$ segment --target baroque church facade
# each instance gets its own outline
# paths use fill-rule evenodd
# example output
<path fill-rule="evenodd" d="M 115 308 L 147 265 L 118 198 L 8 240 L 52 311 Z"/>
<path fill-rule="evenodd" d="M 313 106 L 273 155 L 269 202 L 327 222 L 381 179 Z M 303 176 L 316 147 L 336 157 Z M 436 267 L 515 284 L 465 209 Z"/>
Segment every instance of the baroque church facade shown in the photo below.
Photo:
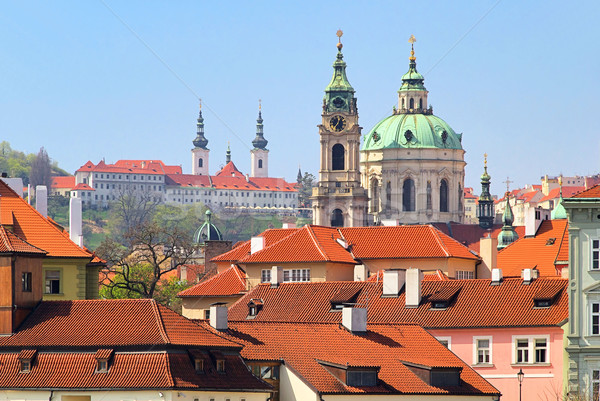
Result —
<path fill-rule="evenodd" d="M 321 151 L 319 186 L 313 190 L 313 222 L 320 225 L 345 226 L 416 224 L 435 222 L 464 222 L 464 173 L 466 165 L 462 145 L 462 134 L 458 134 L 442 119 L 434 115 L 432 107 L 428 105 L 428 92 L 424 85 L 424 77 L 417 70 L 413 45 L 409 59 L 409 70 L 402 78 L 402 84 L 398 92 L 398 106 L 394 108 L 392 115 L 381 120 L 364 137 L 360 148 L 361 128 L 358 124 L 357 100 L 353 89 L 346 77 L 346 66 L 341 51 L 342 45 L 338 42 L 338 52 L 332 80 L 325 90 L 322 119 L 319 129 Z M 410 42 L 415 43 L 412 35 Z"/>

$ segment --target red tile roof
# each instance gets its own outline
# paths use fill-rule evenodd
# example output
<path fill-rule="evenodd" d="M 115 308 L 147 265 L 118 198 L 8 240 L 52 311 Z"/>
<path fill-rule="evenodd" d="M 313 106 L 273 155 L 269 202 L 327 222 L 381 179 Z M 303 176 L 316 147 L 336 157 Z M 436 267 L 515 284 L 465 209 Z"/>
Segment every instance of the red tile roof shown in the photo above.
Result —
<path fill-rule="evenodd" d="M 450 222 L 452 223 L 433 223 L 434 227 L 453 238 L 460 243 L 479 254 L 480 248 L 480 240 L 489 234 L 493 238 L 497 238 L 499 233 L 501 232 L 502 224 L 494 224 L 491 230 L 482 228 L 477 224 L 467 224 Z M 515 230 L 519 236 L 519 238 L 523 238 L 525 234 L 525 226 L 514 226 Z"/>
<path fill-rule="evenodd" d="M 161 160 L 120 160 L 113 164 L 107 164 L 103 161 L 101 161 L 96 165 L 89 161 L 78 169 L 77 172 L 84 172 L 88 171 L 109 173 L 142 174 L 158 175 L 175 174 L 181 174 L 182 170 L 181 166 L 173 166 L 165 165 Z"/>
<path fill-rule="evenodd" d="M 51 187 L 55 189 L 60 188 L 65 188 L 70 189 L 74 187 L 75 185 L 75 177 L 73 176 L 53 176 L 52 179 Z"/>
<path fill-rule="evenodd" d="M 250 254 L 251 241 L 249 240 L 238 244 L 231 250 L 210 260 L 213 262 L 237 262 Z M 257 236 L 265 238 L 265 247 L 269 246 L 278 241 L 290 235 L 298 230 L 297 228 L 293 228 L 289 229 L 268 229 Z"/>
<path fill-rule="evenodd" d="M 568 295 L 566 289 L 568 280 L 559 278 L 540 278 L 527 285 L 521 279 L 507 278 L 499 285 L 490 285 L 490 280 L 479 279 L 439 281 L 422 281 L 422 300 L 419 308 L 405 308 L 405 289 L 396 297 L 382 297 L 382 282 L 335 282 L 284 283 L 274 288 L 267 284 L 259 284 L 229 308 L 229 319 L 234 320 L 246 320 L 248 313 L 248 302 L 252 299 L 263 299 L 264 305 L 253 320 L 257 321 L 300 322 L 341 322 L 341 312 L 331 312 L 331 299 L 342 290 L 347 291 L 358 289 L 360 293 L 354 302 L 359 307 L 368 307 L 368 322 L 414 322 L 426 328 L 460 328 L 558 326 L 568 317 Z M 534 308 L 534 296 L 541 289 L 558 286 L 563 289 L 554 304 L 548 308 Z M 440 310 L 432 309 L 430 299 L 437 294 L 460 285 L 460 289 L 455 299 L 446 309 Z"/>
<path fill-rule="evenodd" d="M 498 391 L 422 328 L 416 325 L 378 324 L 368 324 L 366 333 L 362 335 L 354 335 L 336 323 L 274 323 L 238 321 L 231 322 L 227 333 L 231 339 L 244 343 L 242 355 L 248 361 L 283 361 L 287 367 L 292 369 L 306 382 L 318 392 L 324 394 L 450 394 L 463 395 L 492 394 L 499 395 Z M 378 369 L 378 385 L 371 387 L 352 387 L 337 378 L 325 368 L 327 364 L 355 367 L 372 367 Z M 455 368 L 460 370 L 461 385 L 452 387 L 436 387 L 429 385 L 407 367 L 406 363 L 436 367 Z"/>
<path fill-rule="evenodd" d="M 57 257 L 92 258 L 93 254 L 83 249 L 70 240 L 69 237 L 48 219 L 43 216 L 10 188 L 7 184 L 0 180 L 0 223 L 5 226 L 12 226 L 14 234 L 21 239 L 34 246 L 47 252 L 47 256 Z"/>
<path fill-rule="evenodd" d="M 574 197 L 579 194 L 586 189 L 582 186 L 562 186 L 562 192 L 563 198 Z M 557 187 L 549 191 L 548 195 L 547 195 L 538 202 L 542 202 L 554 199 L 558 199 L 560 195 L 561 188 Z"/>
<path fill-rule="evenodd" d="M 596 185 L 588 189 L 576 194 L 570 195 L 572 196 L 566 196 L 563 192 L 563 197 L 568 198 L 566 197 L 575 198 L 600 198 L 600 185 Z"/>
<path fill-rule="evenodd" d="M 178 297 L 221 296 L 228 296 L 239 295 L 246 292 L 246 276 L 245 272 L 235 265 L 233 265 L 224 271 L 213 276 L 206 280 L 178 293 Z"/>
<path fill-rule="evenodd" d="M 2 226 L 0 226 L 0 253 L 17 253 L 36 254 L 45 255 L 46 252 L 30 244 L 16 236 L 15 234 L 7 230 Z"/>
<path fill-rule="evenodd" d="M 71 347 L 84 347 L 111 348 L 133 346 L 153 346 L 170 344 L 178 345 L 239 348 L 238 344 L 233 343 L 210 332 L 187 319 L 149 299 L 124 299 L 116 300 L 44 301 L 32 312 L 13 336 L 0 338 L 0 347 Z"/>
<path fill-rule="evenodd" d="M 522 238 L 509 245 L 498 253 L 497 263 L 499 268 L 501 268 L 505 277 L 511 276 L 516 277 L 520 277 L 523 269 L 531 268 L 535 267 L 538 271 L 540 276 L 552 276 L 561 275 L 560 270 L 563 266 L 557 266 L 557 261 L 568 262 L 568 221 L 565 219 L 557 220 L 543 220 L 535 236 Z"/>
<path fill-rule="evenodd" d="M 88 185 L 89 184 L 80 183 L 78 184 L 71 189 L 74 190 L 81 190 L 90 191 L 94 191 L 96 190 Z"/>

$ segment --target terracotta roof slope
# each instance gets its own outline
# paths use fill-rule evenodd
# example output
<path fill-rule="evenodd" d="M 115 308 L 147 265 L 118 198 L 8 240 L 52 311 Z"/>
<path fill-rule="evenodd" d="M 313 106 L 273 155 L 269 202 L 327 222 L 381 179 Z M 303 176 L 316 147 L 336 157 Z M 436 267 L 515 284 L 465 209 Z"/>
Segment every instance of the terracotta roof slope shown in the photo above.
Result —
<path fill-rule="evenodd" d="M 13 233 L 7 230 L 2 226 L 0 226 L 0 253 L 17 253 L 36 254 L 45 255 L 46 252 L 32 245 L 21 239 Z"/>
<path fill-rule="evenodd" d="M 369 324 L 364 335 L 354 335 L 336 323 L 269 323 L 237 321 L 230 323 L 229 336 L 245 344 L 241 355 L 247 360 L 282 360 L 295 371 L 318 392 L 322 394 L 451 394 L 455 395 L 500 394 L 497 390 L 423 329 L 417 325 Z M 428 384 L 406 366 L 411 363 L 433 367 L 453 368 L 460 371 L 461 385 L 446 387 L 436 387 Z M 327 369 L 332 364 L 347 367 L 371 367 L 378 370 L 378 382 L 377 386 L 357 387 L 347 385 Z"/>
<path fill-rule="evenodd" d="M 75 177 L 73 176 L 53 176 L 52 179 L 52 188 L 73 188 L 75 185 Z"/>
<path fill-rule="evenodd" d="M 222 347 L 237 347 L 239 346 L 212 333 L 150 299 L 125 299 L 117 300 L 44 301 L 35 309 L 12 336 L 0 339 L 0 347 L 23 347 L 27 346 L 48 347 L 97 347 L 108 348 L 138 345 L 149 346 L 164 344 Z"/>
<path fill-rule="evenodd" d="M 260 284 L 232 305 L 229 311 L 229 319 L 234 320 L 245 320 L 248 315 L 248 304 L 251 299 L 263 299 L 263 307 L 253 319 L 254 321 L 299 322 L 341 322 L 341 308 L 335 305 L 337 294 L 342 292 L 349 293 L 360 291 L 351 302 L 359 307 L 367 307 L 369 322 L 415 322 L 427 328 L 553 326 L 560 325 L 568 316 L 568 298 L 566 287 L 568 280 L 559 278 L 540 278 L 527 285 L 521 279 L 507 278 L 499 285 L 491 285 L 489 280 L 480 279 L 437 281 L 422 281 L 422 300 L 418 308 L 406 308 L 404 290 L 396 297 L 382 297 L 382 282 L 344 282 L 338 281 L 303 283 L 284 283 L 275 288 L 267 284 Z M 559 286 L 561 290 L 553 304 L 547 308 L 535 308 L 534 296 L 541 289 Z M 453 292 L 453 298 L 447 308 L 441 310 L 432 307 L 430 298 L 459 287 L 458 291 Z"/>
<path fill-rule="evenodd" d="M 573 194 L 571 197 L 567 196 L 565 197 L 581 199 L 586 198 L 600 198 L 600 185 L 596 185 L 588 189 L 576 194 Z"/>
<path fill-rule="evenodd" d="M 250 254 L 250 249 L 251 241 L 249 240 L 241 243 L 233 248 L 232 250 L 217 256 L 210 260 L 213 262 L 224 262 L 222 261 L 237 262 Z M 268 246 L 290 235 L 298 230 L 297 228 L 292 228 L 290 229 L 269 229 L 258 235 L 265 238 L 265 246 Z"/>
<path fill-rule="evenodd" d="M 177 294 L 178 297 L 220 296 L 229 296 L 241 294 L 246 291 L 246 283 L 245 272 L 235 265 L 234 265 L 229 268 L 211 277 L 207 280 L 201 282 L 187 289 L 182 291 Z"/>

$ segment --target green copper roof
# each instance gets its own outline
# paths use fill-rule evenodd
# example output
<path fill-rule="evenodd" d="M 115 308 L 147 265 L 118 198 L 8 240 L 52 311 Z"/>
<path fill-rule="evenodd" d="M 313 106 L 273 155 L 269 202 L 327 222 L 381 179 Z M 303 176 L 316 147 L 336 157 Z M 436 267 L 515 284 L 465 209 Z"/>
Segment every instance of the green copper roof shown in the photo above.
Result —
<path fill-rule="evenodd" d="M 373 150 L 391 148 L 430 148 L 453 149 L 462 149 L 461 139 L 463 134 L 456 134 L 452 128 L 444 121 L 440 118 L 431 114 L 396 114 L 386 118 L 378 123 L 366 136 L 361 150 Z"/>
<path fill-rule="evenodd" d="M 212 214 L 209 209 L 205 212 L 206 218 L 204 223 L 198 228 L 194 234 L 193 239 L 194 243 L 200 244 L 206 241 L 222 241 L 223 237 L 219 229 L 211 222 Z"/>
<path fill-rule="evenodd" d="M 201 108 L 200 107 L 199 116 L 197 120 L 197 136 L 193 141 L 193 143 L 196 148 L 207 149 L 206 147 L 209 141 L 205 138 L 204 133 L 204 120 L 202 114 Z"/>
<path fill-rule="evenodd" d="M 568 218 L 566 210 L 563 205 L 563 201 L 562 194 L 561 195 L 559 201 L 557 205 L 551 213 L 551 218 L 552 220 L 559 219 L 566 219 Z"/>
<path fill-rule="evenodd" d="M 506 193 L 506 206 L 504 211 L 502 220 L 504 224 L 501 231 L 498 236 L 498 249 L 502 249 L 515 241 L 519 238 L 512 224 L 514 221 L 514 216 L 511 208 L 510 203 L 509 193 Z"/>
<path fill-rule="evenodd" d="M 330 82 L 325 89 L 324 104 L 324 111 L 329 112 L 341 111 L 348 112 L 355 108 L 354 89 L 350 84 L 346 75 L 346 64 L 343 59 L 342 48 L 342 43 L 337 44 L 338 51 L 336 59 L 333 65 L 334 71 L 332 78 Z"/>
<path fill-rule="evenodd" d="M 267 146 L 268 142 L 264 137 L 263 126 L 263 121 L 261 111 L 259 108 L 259 112 L 257 122 L 257 131 L 256 136 L 252 143 L 255 149 L 266 149 L 266 144 Z"/>
<path fill-rule="evenodd" d="M 426 90 L 424 86 L 424 77 L 417 71 L 416 64 L 416 60 L 412 56 L 409 65 L 409 71 L 402 76 L 403 82 L 398 92 L 404 91 L 417 90 L 422 91 Z"/>

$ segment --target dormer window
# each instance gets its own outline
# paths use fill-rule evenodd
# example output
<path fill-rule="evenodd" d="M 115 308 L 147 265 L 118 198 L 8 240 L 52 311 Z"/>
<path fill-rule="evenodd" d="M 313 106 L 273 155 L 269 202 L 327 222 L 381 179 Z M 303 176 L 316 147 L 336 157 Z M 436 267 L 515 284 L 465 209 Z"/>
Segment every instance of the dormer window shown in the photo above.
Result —
<path fill-rule="evenodd" d="M 114 353 L 113 349 L 100 349 L 95 353 L 96 364 L 96 368 L 95 373 L 107 373 L 109 366 L 109 361 Z"/>
<path fill-rule="evenodd" d="M 248 304 L 248 314 L 247 319 L 251 319 L 255 318 L 262 308 L 263 306 L 263 300 L 261 299 L 251 299 L 249 303 Z"/>
<path fill-rule="evenodd" d="M 449 286 L 440 289 L 430 296 L 429 300 L 431 304 L 431 309 L 447 309 L 456 297 L 460 290 L 462 286 Z"/>
<path fill-rule="evenodd" d="M 361 289 L 353 286 L 351 287 L 341 288 L 338 292 L 333 295 L 330 300 L 331 307 L 330 312 L 338 311 L 342 311 L 344 307 L 355 304 L 360 293 Z"/>
<path fill-rule="evenodd" d="M 108 360 L 103 359 L 99 359 L 98 361 L 97 359 L 97 367 L 96 371 L 99 373 L 106 373 L 108 370 Z"/>
<path fill-rule="evenodd" d="M 533 299 L 534 303 L 534 307 L 539 308 L 547 308 L 552 306 L 555 301 L 562 291 L 562 286 L 545 286 L 538 289 L 534 295 Z"/>
<path fill-rule="evenodd" d="M 19 368 L 21 373 L 30 373 L 34 359 L 37 353 L 37 350 L 33 350 L 29 349 L 30 350 L 23 350 L 19 353 L 17 358 L 19 362 Z"/>
<path fill-rule="evenodd" d="M 373 370 L 348 370 L 347 372 L 346 385 L 356 387 L 363 386 L 377 386 L 377 371 Z"/>
<path fill-rule="evenodd" d="M 321 365 L 324 368 L 331 374 L 346 385 L 353 387 L 370 387 L 377 386 L 378 382 L 378 373 L 381 367 L 377 366 L 356 366 L 345 364 L 341 364 L 325 361 L 318 361 Z"/>
<path fill-rule="evenodd" d="M 194 365 L 196 373 L 203 373 L 204 371 L 204 359 L 200 358 L 195 358 L 194 361 Z"/>
<path fill-rule="evenodd" d="M 226 369 L 225 359 L 218 359 L 216 362 L 217 372 L 220 373 L 225 373 Z"/>
<path fill-rule="evenodd" d="M 431 386 L 438 387 L 451 387 L 460 385 L 460 375 L 463 367 L 441 367 L 421 365 L 407 362 L 402 362 L 405 366 L 426 383 Z"/>
<path fill-rule="evenodd" d="M 20 363 L 20 372 L 23 373 L 29 373 L 31 368 L 31 360 L 21 360 Z"/>

